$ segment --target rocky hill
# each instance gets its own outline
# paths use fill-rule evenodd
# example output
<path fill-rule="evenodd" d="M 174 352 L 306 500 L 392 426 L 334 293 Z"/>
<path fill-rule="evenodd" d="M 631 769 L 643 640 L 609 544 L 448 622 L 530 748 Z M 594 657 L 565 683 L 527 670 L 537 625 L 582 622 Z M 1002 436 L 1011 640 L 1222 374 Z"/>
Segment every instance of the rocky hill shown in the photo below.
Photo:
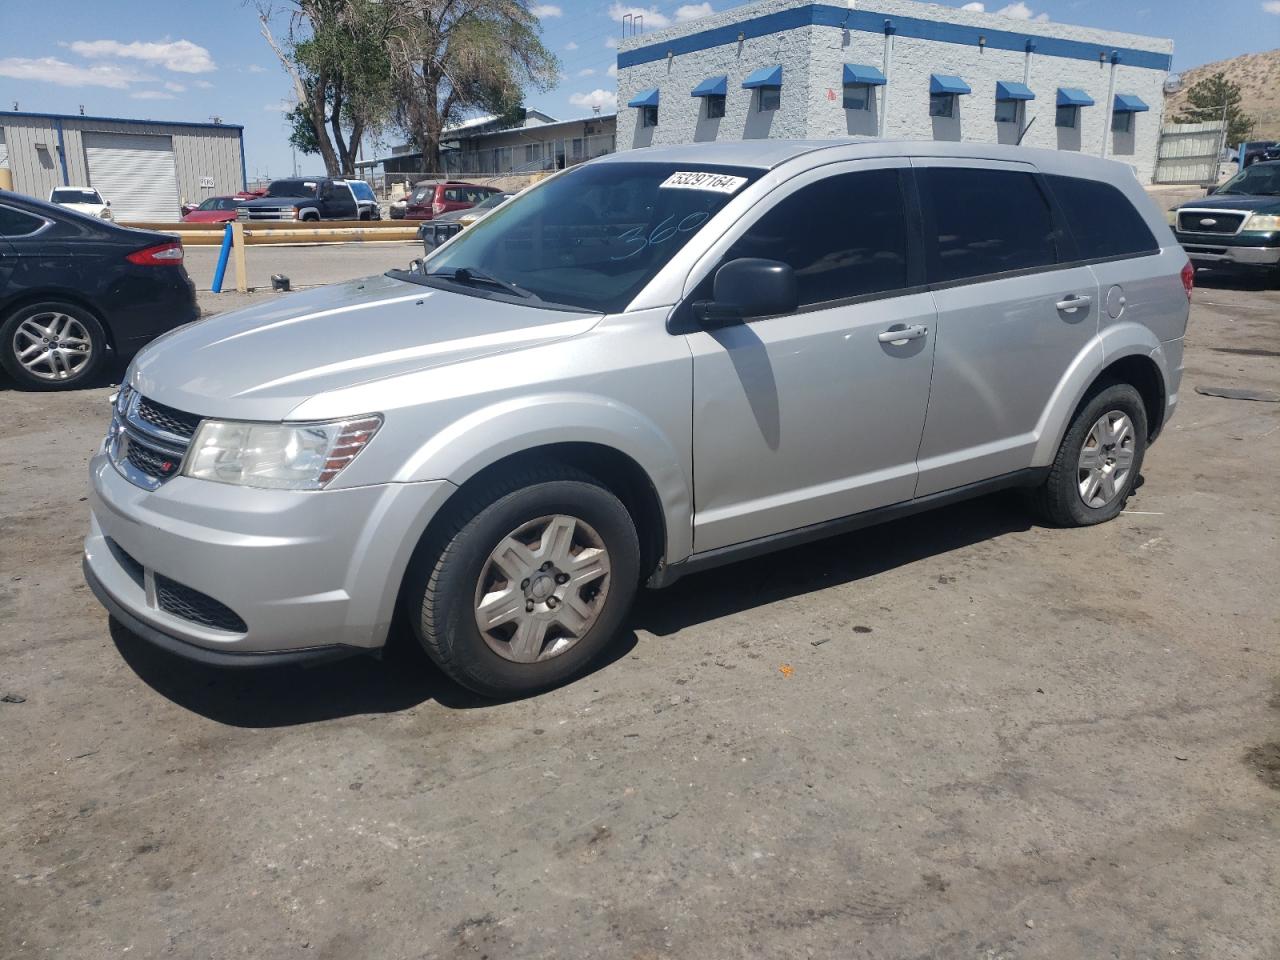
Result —
<path fill-rule="evenodd" d="M 1221 72 L 1241 89 L 1241 106 L 1245 115 L 1253 119 L 1256 124 L 1251 138 L 1257 140 L 1280 140 L 1280 48 L 1268 52 L 1244 55 L 1203 65 L 1181 73 L 1183 82 L 1182 91 L 1168 98 L 1166 104 L 1166 117 L 1172 119 L 1185 103 L 1186 91 L 1200 79 Z"/>

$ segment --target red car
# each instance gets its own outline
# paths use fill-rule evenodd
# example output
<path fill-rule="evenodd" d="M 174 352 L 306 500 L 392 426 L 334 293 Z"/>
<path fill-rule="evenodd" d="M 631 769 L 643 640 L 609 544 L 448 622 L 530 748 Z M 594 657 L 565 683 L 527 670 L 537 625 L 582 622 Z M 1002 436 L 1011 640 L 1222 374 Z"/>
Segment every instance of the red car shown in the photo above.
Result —
<path fill-rule="evenodd" d="M 413 192 L 408 196 L 404 219 L 417 220 L 428 220 L 447 212 L 467 209 L 502 191 L 498 188 L 463 182 L 445 181 L 421 181 L 416 184 Z"/>
<path fill-rule="evenodd" d="M 243 198 L 233 197 L 212 197 L 205 200 L 187 213 L 182 219 L 187 222 L 228 222 L 236 219 L 237 211 L 240 204 L 244 202 Z"/>

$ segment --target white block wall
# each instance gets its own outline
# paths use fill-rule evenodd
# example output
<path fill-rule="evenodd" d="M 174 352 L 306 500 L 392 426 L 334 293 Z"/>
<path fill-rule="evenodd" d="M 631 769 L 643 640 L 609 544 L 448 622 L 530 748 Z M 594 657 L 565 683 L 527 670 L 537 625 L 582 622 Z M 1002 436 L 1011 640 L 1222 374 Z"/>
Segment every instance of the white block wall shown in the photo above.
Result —
<path fill-rule="evenodd" d="M 886 86 L 873 89 L 873 111 L 844 111 L 842 73 L 845 62 L 885 68 L 886 35 L 827 26 L 806 26 L 618 69 L 618 149 L 719 139 L 875 137 L 883 114 L 883 136 L 894 139 L 1013 143 L 1020 126 L 994 122 L 996 81 L 1026 81 L 1037 97 L 1024 105 L 1023 126 L 1034 119 L 1022 141 L 1025 146 L 1103 154 L 1133 165 L 1143 183 L 1153 178 L 1163 110 L 1165 71 L 1110 63 L 1111 50 L 1136 49 L 1170 55 L 1172 41 L 1053 23 L 1034 23 L 907 0 L 850 0 L 849 6 L 862 13 L 939 21 L 1039 38 L 1073 40 L 1097 46 L 1104 62 L 895 35 Z M 664 41 L 806 5 L 808 0 L 766 0 L 623 41 L 619 52 L 662 45 Z M 972 95 L 960 97 L 957 120 L 929 117 L 929 76 L 934 73 L 960 75 L 972 89 Z M 756 68 L 783 65 L 782 107 L 771 113 L 757 113 L 755 95 L 741 88 L 742 80 Z M 1152 109 L 1134 116 L 1131 134 L 1112 134 L 1109 107 L 1114 69 L 1114 93 L 1138 95 Z M 1096 102 L 1082 109 L 1076 130 L 1055 127 L 1057 87 L 1080 87 Z M 729 75 L 725 118 L 705 120 L 702 100 L 689 93 L 703 78 Z M 660 90 L 659 126 L 640 128 L 638 111 L 625 105 L 641 92 L 655 86 Z"/>

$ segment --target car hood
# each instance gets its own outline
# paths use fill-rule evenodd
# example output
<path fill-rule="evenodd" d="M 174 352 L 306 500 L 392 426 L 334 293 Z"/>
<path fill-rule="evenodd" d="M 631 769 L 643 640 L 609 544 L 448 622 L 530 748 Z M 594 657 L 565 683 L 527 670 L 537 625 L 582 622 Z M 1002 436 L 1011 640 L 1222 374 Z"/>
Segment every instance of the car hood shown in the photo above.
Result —
<path fill-rule="evenodd" d="M 316 202 L 317 198 L 313 196 L 271 196 L 245 201 L 241 207 L 255 208 L 285 206 L 309 202 Z"/>
<path fill-rule="evenodd" d="M 1263 213 L 1280 213 L 1280 197 L 1261 195 L 1225 195 L 1219 194 L 1182 204 L 1178 209 L 1201 208 L 1228 210 L 1244 210 Z"/>
<path fill-rule="evenodd" d="M 59 203 L 58 206 L 83 214 L 94 217 L 100 217 L 102 212 L 108 208 L 103 204 L 79 203 Z"/>
<path fill-rule="evenodd" d="M 269 420 L 286 419 L 298 404 L 320 393 L 583 334 L 599 321 L 599 315 L 546 309 L 463 294 L 382 276 L 336 284 L 279 298 L 181 327 L 159 338 L 141 352 L 131 366 L 128 383 L 143 394 L 169 406 L 203 416 Z"/>
<path fill-rule="evenodd" d="M 235 219 L 237 215 L 237 210 L 212 210 L 208 211 L 193 211 L 182 218 L 187 222 L 208 222 L 227 221 Z"/>

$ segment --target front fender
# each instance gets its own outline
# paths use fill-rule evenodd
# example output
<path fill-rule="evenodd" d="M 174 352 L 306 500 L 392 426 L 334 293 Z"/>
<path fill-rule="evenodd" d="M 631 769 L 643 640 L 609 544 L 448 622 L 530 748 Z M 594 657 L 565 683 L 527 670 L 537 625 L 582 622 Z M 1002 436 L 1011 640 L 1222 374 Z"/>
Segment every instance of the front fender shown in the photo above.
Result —
<path fill-rule="evenodd" d="M 460 486 L 482 470 L 503 458 L 544 446 L 569 442 L 597 444 L 628 456 L 645 472 L 661 506 L 665 523 L 666 563 L 686 558 L 692 551 L 692 483 L 682 465 L 687 460 L 655 422 L 634 408 L 610 399 L 577 393 L 550 393 L 509 399 L 478 409 L 436 431 L 406 460 L 395 478 L 396 483 L 443 479 Z"/>
<path fill-rule="evenodd" d="M 1156 365 L 1164 382 L 1168 382 L 1167 362 L 1160 342 L 1149 328 L 1135 323 L 1120 322 L 1106 327 L 1078 353 L 1052 395 L 1036 428 L 1038 439 L 1031 466 L 1047 466 L 1052 463 L 1073 415 L 1085 394 L 1100 374 L 1110 365 L 1127 356 L 1149 357 Z"/>

